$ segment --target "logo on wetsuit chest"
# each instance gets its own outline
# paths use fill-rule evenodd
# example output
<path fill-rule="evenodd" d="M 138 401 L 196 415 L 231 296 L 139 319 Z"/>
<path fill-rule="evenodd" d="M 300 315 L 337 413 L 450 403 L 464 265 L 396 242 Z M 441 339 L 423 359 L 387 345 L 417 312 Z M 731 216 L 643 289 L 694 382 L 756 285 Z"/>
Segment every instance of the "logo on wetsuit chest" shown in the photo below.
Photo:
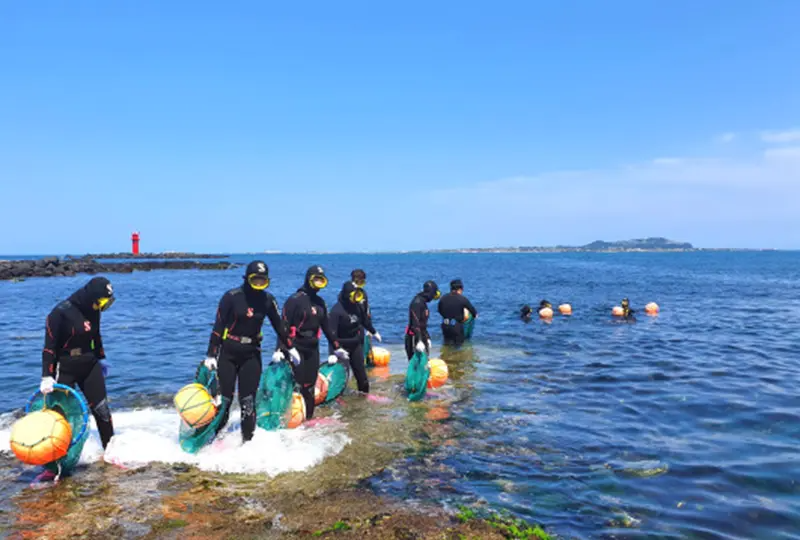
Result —
<path fill-rule="evenodd" d="M 312 315 L 317 315 L 317 311 L 316 307 L 313 307 L 312 305 L 311 310 Z"/>
<path fill-rule="evenodd" d="M 356 315 L 350 315 L 350 322 L 353 323 L 357 323 L 358 321 L 358 316 Z"/>
<path fill-rule="evenodd" d="M 84 321 L 84 328 L 85 332 L 90 332 L 91 330 L 91 325 L 90 321 Z"/>
<path fill-rule="evenodd" d="M 254 313 L 253 310 L 253 308 L 249 307 L 247 310 L 246 316 L 249 318 L 252 318 Z"/>

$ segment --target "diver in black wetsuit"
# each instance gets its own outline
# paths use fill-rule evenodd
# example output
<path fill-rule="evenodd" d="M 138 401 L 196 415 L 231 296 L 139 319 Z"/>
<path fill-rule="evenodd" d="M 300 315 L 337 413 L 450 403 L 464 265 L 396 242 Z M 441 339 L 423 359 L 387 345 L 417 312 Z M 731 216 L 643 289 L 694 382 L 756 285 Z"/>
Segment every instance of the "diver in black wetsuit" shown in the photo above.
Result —
<path fill-rule="evenodd" d="M 437 307 L 439 314 L 444 318 L 441 326 L 445 345 L 461 345 L 465 340 L 463 325 L 465 321 L 464 314 L 465 309 L 471 313 L 473 318 L 477 317 L 478 313 L 470 301 L 463 294 L 463 283 L 461 279 L 455 279 L 450 282 L 451 292 L 440 299 Z"/>
<path fill-rule="evenodd" d="M 218 427 L 217 433 L 223 429 L 227 423 L 235 386 L 238 378 L 238 397 L 241 410 L 241 430 L 243 442 L 251 440 L 256 427 L 255 396 L 260 380 L 262 369 L 261 347 L 263 321 L 268 318 L 280 341 L 285 342 L 286 333 L 283 328 L 275 298 L 265 290 L 269 285 L 268 267 L 263 261 L 253 261 L 246 267 L 243 285 L 226 292 L 220 300 L 214 325 L 211 334 L 205 364 L 209 369 L 218 369 L 219 384 L 222 397 L 222 410 L 223 418 Z"/>
<path fill-rule="evenodd" d="M 525 322 L 530 322 L 532 315 L 533 311 L 531 307 L 530 306 L 526 304 L 520 310 L 520 318 Z"/>
<path fill-rule="evenodd" d="M 348 281 L 344 283 L 338 297 L 338 301 L 331 310 L 329 316 L 329 326 L 334 338 L 342 348 L 346 350 L 349 356 L 349 363 L 357 382 L 358 391 L 366 394 L 369 393 L 369 383 L 366 372 L 363 348 L 364 342 L 364 332 L 365 314 L 361 304 L 364 297 L 363 289 L 357 288 L 353 282 Z M 329 342 L 329 354 L 334 354 L 334 348 Z"/>
<path fill-rule="evenodd" d="M 369 332 L 370 336 L 375 338 L 378 342 L 382 342 L 381 336 L 375 329 L 372 322 L 371 310 L 370 310 L 367 292 L 364 288 L 366 281 L 366 274 L 364 270 L 360 269 L 356 269 L 351 272 L 351 278 L 356 287 L 358 287 L 363 293 L 363 300 L 361 304 L 364 310 L 364 328 Z"/>
<path fill-rule="evenodd" d="M 636 319 L 635 315 L 635 310 L 631 309 L 629 305 L 629 298 L 624 298 L 621 302 L 621 307 L 623 311 L 623 318 L 628 321 L 635 321 Z"/>
<path fill-rule="evenodd" d="M 341 348 L 330 330 L 328 322 L 327 309 L 324 299 L 318 295 L 318 291 L 326 287 L 328 282 L 324 270 L 319 266 L 312 266 L 307 270 L 303 286 L 287 300 L 284 306 L 282 318 L 288 331 L 287 346 L 296 348 L 301 358 L 300 364 L 294 367 L 294 377 L 305 402 L 307 419 L 312 419 L 315 407 L 314 392 L 319 370 L 319 337 L 322 332 L 330 344 L 334 347 L 335 355 L 328 357 L 328 363 L 335 363 L 337 359 L 348 360 L 349 356 L 345 350 Z"/>
<path fill-rule="evenodd" d="M 427 326 L 429 315 L 428 302 L 439 299 L 441 294 L 437 284 L 433 281 L 426 281 L 423 286 L 423 290 L 416 295 L 412 300 L 409 306 L 409 321 L 405 331 L 405 349 L 409 360 L 413 357 L 416 351 L 430 353 L 432 345 Z"/>
<path fill-rule="evenodd" d="M 56 382 L 72 387 L 78 386 L 87 400 L 99 431 L 102 445 L 105 450 L 114 433 L 110 410 L 108 406 L 103 363 L 105 356 L 100 328 L 101 313 L 109 308 L 115 301 L 110 281 L 102 277 L 94 277 L 83 287 L 53 309 L 47 317 L 42 363 L 42 378 L 40 389 L 43 394 L 51 393 Z"/>

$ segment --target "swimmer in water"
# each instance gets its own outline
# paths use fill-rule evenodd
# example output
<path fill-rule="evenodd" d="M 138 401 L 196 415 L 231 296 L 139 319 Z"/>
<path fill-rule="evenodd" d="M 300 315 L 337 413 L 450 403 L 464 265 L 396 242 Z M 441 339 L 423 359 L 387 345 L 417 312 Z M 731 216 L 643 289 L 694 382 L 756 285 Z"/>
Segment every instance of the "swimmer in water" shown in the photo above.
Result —
<path fill-rule="evenodd" d="M 631 309 L 629 305 L 629 298 L 623 298 L 621 302 L 621 306 L 623 314 L 622 313 L 622 318 L 629 321 L 635 321 L 636 317 L 634 316 L 635 310 Z"/>
<path fill-rule="evenodd" d="M 520 313 L 520 317 L 523 321 L 528 322 L 531 320 L 532 315 L 533 311 L 530 306 L 526 304 L 521 308 Z"/>

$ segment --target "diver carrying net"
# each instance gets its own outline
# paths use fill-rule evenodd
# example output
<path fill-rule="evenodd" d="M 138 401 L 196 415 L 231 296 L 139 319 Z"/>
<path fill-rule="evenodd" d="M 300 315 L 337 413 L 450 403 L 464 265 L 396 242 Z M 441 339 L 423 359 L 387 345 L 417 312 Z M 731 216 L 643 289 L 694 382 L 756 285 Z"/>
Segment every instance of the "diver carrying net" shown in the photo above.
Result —
<path fill-rule="evenodd" d="M 89 432 L 89 409 L 87 401 L 79 390 L 62 384 L 54 384 L 52 393 L 43 394 L 39 391 L 35 392 L 28 400 L 25 410 L 26 414 L 36 411 L 45 410 L 55 411 L 62 415 L 70 425 L 72 436 L 67 454 L 62 458 L 43 465 L 46 469 L 58 476 L 70 474 L 78 463 Z"/>
<path fill-rule="evenodd" d="M 287 413 L 291 406 L 294 381 L 292 370 L 286 360 L 275 363 L 271 363 L 267 365 L 262 374 L 256 396 L 256 410 L 257 418 L 256 422 L 258 427 L 267 430 L 276 430 L 287 425 Z"/>
<path fill-rule="evenodd" d="M 406 375 L 405 388 L 408 394 L 409 401 L 420 401 L 426 394 L 428 380 L 430 373 L 430 369 L 428 365 L 428 355 L 415 350 L 415 353 L 409 361 Z"/>
<path fill-rule="evenodd" d="M 230 405 L 224 400 L 211 421 L 203 425 L 190 425 L 186 420 L 182 418 L 179 435 L 180 445 L 183 450 L 193 454 L 198 452 L 215 438 L 220 424 L 224 417 L 222 408 Z M 219 383 L 216 370 L 209 370 L 202 361 L 196 372 L 195 383 L 204 388 L 210 396 L 215 396 L 219 394 Z"/>

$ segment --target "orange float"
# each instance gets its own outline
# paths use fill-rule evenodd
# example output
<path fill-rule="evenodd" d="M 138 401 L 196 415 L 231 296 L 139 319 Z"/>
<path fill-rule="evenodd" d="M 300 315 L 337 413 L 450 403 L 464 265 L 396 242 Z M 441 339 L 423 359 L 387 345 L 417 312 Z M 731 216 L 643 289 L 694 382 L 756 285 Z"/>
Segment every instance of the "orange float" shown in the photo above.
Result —
<path fill-rule="evenodd" d="M 615 316 L 620 317 L 624 316 L 624 311 L 622 307 L 620 306 L 614 306 L 612 309 L 612 315 Z"/>
<path fill-rule="evenodd" d="M 571 315 L 572 313 L 572 306 L 569 304 L 563 304 L 559 305 L 559 310 L 562 315 Z"/>
<path fill-rule="evenodd" d="M 448 368 L 446 363 L 442 360 L 438 358 L 433 358 L 428 361 L 428 366 L 430 370 L 427 386 L 430 389 L 438 388 L 444 385 L 448 378 Z"/>
<path fill-rule="evenodd" d="M 211 423 L 217 412 L 217 408 L 213 400 L 206 387 L 199 383 L 191 383 L 180 389 L 176 394 L 173 401 L 176 408 L 180 416 L 187 425 L 193 428 L 201 427 Z"/>
<path fill-rule="evenodd" d="M 372 360 L 374 365 L 380 367 L 388 366 L 390 362 L 391 355 L 389 350 L 381 347 L 372 347 Z"/>
<path fill-rule="evenodd" d="M 545 319 L 549 319 L 553 317 L 554 313 L 552 309 L 553 308 L 546 307 L 539 310 L 539 314 L 540 318 Z"/>
<path fill-rule="evenodd" d="M 329 381 L 322 373 L 318 373 L 317 380 L 315 386 L 315 405 L 319 405 L 324 402 L 327 397 L 329 385 Z"/>
<path fill-rule="evenodd" d="M 650 302 L 645 306 L 645 310 L 646 314 L 651 315 L 655 315 L 659 313 L 660 309 L 657 303 L 653 302 Z"/>
<path fill-rule="evenodd" d="M 13 427 L 10 438 L 10 447 L 17 458 L 25 464 L 34 465 L 44 465 L 60 459 L 66 456 L 72 439 L 72 430 L 65 417 L 53 410 L 40 410 L 28 414 L 16 422 Z"/>
<path fill-rule="evenodd" d="M 292 396 L 292 400 L 287 425 L 288 429 L 293 429 L 299 426 L 304 422 L 306 415 L 306 410 L 305 403 L 301 394 L 294 392 Z"/>

